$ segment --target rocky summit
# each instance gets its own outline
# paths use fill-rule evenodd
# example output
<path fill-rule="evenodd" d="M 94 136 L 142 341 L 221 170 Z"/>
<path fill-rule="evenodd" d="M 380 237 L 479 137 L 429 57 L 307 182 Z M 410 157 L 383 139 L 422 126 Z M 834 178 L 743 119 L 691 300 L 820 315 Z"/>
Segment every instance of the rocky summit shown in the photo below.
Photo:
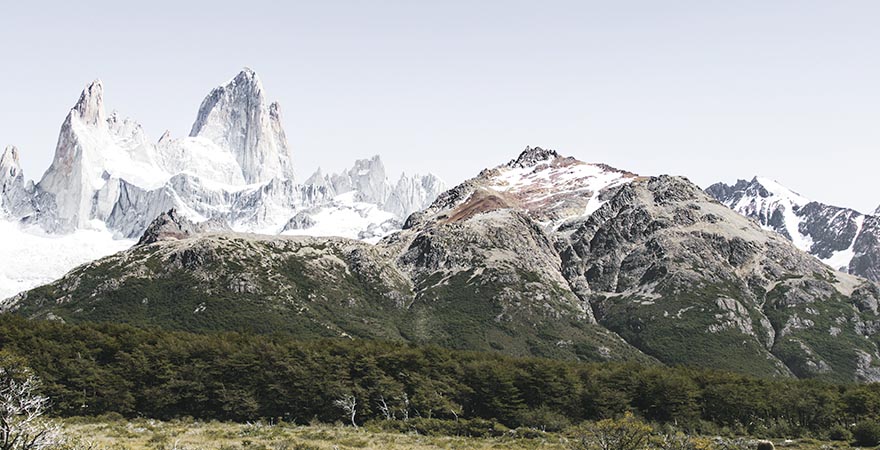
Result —
<path fill-rule="evenodd" d="M 9 299 L 2 308 L 24 315 L 75 322 L 92 320 L 122 322 L 189 330 L 285 331 L 304 337 L 326 336 L 372 338 L 443 345 L 454 348 L 583 360 L 625 360 L 718 368 L 764 376 L 818 378 L 832 380 L 880 381 L 878 342 L 880 289 L 870 281 L 834 270 L 793 245 L 791 241 L 719 203 L 685 178 L 669 176 L 645 177 L 600 164 L 589 164 L 539 148 L 528 148 L 512 161 L 487 170 L 442 194 L 428 208 L 410 215 L 400 230 L 372 244 L 347 239 L 256 235 L 220 231 L 194 232 L 171 212 L 156 220 L 139 246 L 74 269 L 60 280 Z M 289 226 L 308 227 L 309 220 L 301 216 Z"/>

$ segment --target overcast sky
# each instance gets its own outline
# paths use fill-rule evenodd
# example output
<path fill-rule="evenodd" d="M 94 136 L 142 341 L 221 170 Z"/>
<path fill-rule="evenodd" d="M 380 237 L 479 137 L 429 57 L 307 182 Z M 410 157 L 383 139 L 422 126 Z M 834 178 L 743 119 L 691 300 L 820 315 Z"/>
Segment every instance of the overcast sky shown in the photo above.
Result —
<path fill-rule="evenodd" d="M 0 143 L 20 147 L 26 176 L 38 179 L 51 161 L 60 125 L 86 83 L 100 77 L 105 83 L 105 105 L 141 122 L 154 140 L 169 128 L 177 136 L 188 134 L 203 96 L 247 65 L 259 73 L 269 97 L 282 103 L 284 124 L 302 180 L 318 167 L 340 170 L 357 159 L 380 153 L 391 174 L 432 171 L 453 184 L 514 157 L 527 145 L 551 148 L 586 161 L 602 162 L 645 175 L 666 173 L 684 175 L 701 185 L 759 175 L 771 177 L 812 199 L 871 212 L 880 202 L 877 173 L 880 154 L 880 7 L 879 1 L 523 1 L 421 1 L 207 2 L 165 1 L 131 2 L 111 1 L 3 2 L 0 9 Z"/>

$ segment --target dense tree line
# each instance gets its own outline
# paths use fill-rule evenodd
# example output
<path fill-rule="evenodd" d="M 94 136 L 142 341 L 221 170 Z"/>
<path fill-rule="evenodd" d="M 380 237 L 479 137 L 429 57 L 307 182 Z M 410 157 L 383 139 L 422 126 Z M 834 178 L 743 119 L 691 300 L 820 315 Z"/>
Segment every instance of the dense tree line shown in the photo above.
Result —
<path fill-rule="evenodd" d="M 356 399 L 354 410 L 356 424 L 370 420 L 441 419 L 489 419 L 508 426 L 559 428 L 578 422 L 620 416 L 630 411 L 650 422 L 670 423 L 699 432 L 713 432 L 725 427 L 736 432 L 821 436 L 857 421 L 880 419 L 880 385 L 836 384 L 794 379 L 763 379 L 715 371 L 608 363 L 604 364 L 518 358 L 396 343 L 343 340 L 299 341 L 282 335 L 194 334 L 107 324 L 67 325 L 63 323 L 32 321 L 5 315 L 0 316 L 0 352 L 25 359 L 44 383 L 44 394 L 54 399 L 53 413 L 65 416 L 118 413 L 128 417 L 143 416 L 160 419 L 187 417 L 227 420 L 281 419 L 296 422 L 349 420 L 349 411 L 343 411 L 340 400 Z"/>

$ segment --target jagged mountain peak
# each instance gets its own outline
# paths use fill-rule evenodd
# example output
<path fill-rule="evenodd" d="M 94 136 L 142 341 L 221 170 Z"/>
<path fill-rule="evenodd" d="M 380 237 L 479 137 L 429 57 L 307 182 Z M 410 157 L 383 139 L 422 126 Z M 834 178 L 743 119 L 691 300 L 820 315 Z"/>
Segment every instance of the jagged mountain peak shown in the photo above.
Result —
<path fill-rule="evenodd" d="M 328 181 L 327 176 L 323 172 L 322 168 L 318 167 L 314 173 L 308 177 L 304 183 L 305 185 L 322 186 L 327 185 Z"/>
<path fill-rule="evenodd" d="M 510 161 L 506 166 L 513 168 L 522 168 L 534 166 L 541 162 L 552 160 L 561 157 L 555 150 L 546 150 L 539 147 L 533 147 L 527 146 L 516 159 Z"/>
<path fill-rule="evenodd" d="M 266 99 L 261 81 L 254 70 L 245 68 L 229 82 L 212 90 L 202 103 L 190 133 L 190 137 L 199 137 L 207 139 L 222 148 L 232 152 L 241 168 L 246 183 L 266 182 L 274 178 L 285 179 L 293 179 L 293 163 L 286 136 L 281 125 L 281 108 L 277 102 L 270 104 Z"/>
<path fill-rule="evenodd" d="M 757 176 L 752 179 L 752 184 L 758 185 L 762 187 L 764 191 L 768 194 L 767 197 L 774 196 L 783 197 L 791 200 L 793 204 L 804 205 L 811 202 L 811 200 L 798 193 L 775 180 L 768 177 Z"/>
<path fill-rule="evenodd" d="M 181 239 L 190 236 L 196 232 L 196 227 L 194 223 L 179 214 L 176 208 L 172 208 L 157 217 L 148 227 L 143 234 L 136 245 L 148 245 L 162 240 Z"/>
<path fill-rule="evenodd" d="M 93 125 L 97 125 L 105 121 L 105 114 L 103 102 L 103 96 L 104 90 L 103 83 L 100 79 L 96 79 L 85 87 L 76 103 L 72 109 L 70 114 L 75 114 L 79 120 L 86 124 Z"/>
<path fill-rule="evenodd" d="M 711 195 L 723 203 L 730 205 L 730 199 L 734 198 L 738 201 L 742 198 L 755 198 L 785 200 L 795 206 L 802 206 L 812 202 L 808 198 L 783 185 L 771 177 L 755 176 L 749 181 L 740 178 L 736 183 L 731 185 L 721 182 L 712 185 L 706 189 Z"/>
<path fill-rule="evenodd" d="M 12 145 L 8 145 L 0 156 L 0 217 L 11 215 L 17 217 L 32 213 L 32 207 L 31 196 L 33 189 L 33 182 L 25 183 L 23 172 L 20 165 L 18 149 Z"/>
<path fill-rule="evenodd" d="M 555 230 L 567 220 L 589 216 L 603 205 L 618 188 L 638 178 L 636 174 L 614 168 L 605 164 L 586 163 L 571 157 L 565 157 L 552 150 L 527 147 L 516 159 L 493 168 L 483 170 L 476 176 L 440 194 L 426 210 L 409 218 L 403 228 L 407 229 L 415 227 L 427 220 L 443 217 L 451 218 L 470 217 L 475 213 L 486 213 L 502 209 L 515 209 L 523 211 L 532 219 L 540 223 L 549 230 Z"/>
<path fill-rule="evenodd" d="M 818 258 L 835 270 L 840 270 L 876 281 L 880 280 L 880 274 L 874 261 L 880 260 L 880 246 L 877 238 L 880 234 L 880 220 L 872 216 L 866 216 L 852 209 L 819 203 L 811 200 L 768 177 L 755 177 L 749 182 L 740 179 L 734 186 L 718 182 L 706 189 L 707 193 L 726 206 L 743 215 L 755 220 L 765 228 L 777 232 L 793 242 L 796 247 Z"/>
<path fill-rule="evenodd" d="M 9 145 L 4 150 L 4 151 L 0 157 L 0 179 L 15 178 L 20 177 L 22 170 L 21 172 L 19 153 L 18 149 L 13 145 Z"/>

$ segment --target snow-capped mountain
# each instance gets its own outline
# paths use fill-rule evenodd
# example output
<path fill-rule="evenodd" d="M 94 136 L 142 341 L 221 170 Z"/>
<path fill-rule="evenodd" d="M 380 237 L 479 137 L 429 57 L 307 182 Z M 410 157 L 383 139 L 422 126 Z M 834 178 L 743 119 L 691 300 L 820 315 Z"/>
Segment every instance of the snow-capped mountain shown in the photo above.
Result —
<path fill-rule="evenodd" d="M 421 215 L 434 214 L 461 204 L 470 205 L 459 212 L 467 216 L 496 209 L 515 207 L 523 210 L 534 220 L 541 224 L 549 231 L 555 231 L 568 220 L 588 217 L 607 201 L 606 195 L 616 188 L 633 181 L 638 175 L 602 164 L 586 163 L 570 157 L 563 157 L 553 150 L 526 147 L 519 157 L 495 168 L 482 170 L 479 175 L 440 195 L 430 208 L 411 217 L 414 221 Z M 461 217 L 450 217 L 450 221 L 463 219 Z"/>
<path fill-rule="evenodd" d="M 281 114 L 279 102 L 268 103 L 263 94 L 263 86 L 255 72 L 246 68 L 227 84 L 214 89 L 202 103 L 190 134 L 192 138 L 205 138 L 222 148 L 231 150 L 241 170 L 245 183 L 257 183 L 269 181 L 273 179 L 293 179 L 293 163 L 286 136 L 281 125 Z"/>
<path fill-rule="evenodd" d="M 866 215 L 851 209 L 834 206 L 812 201 L 768 178 L 755 177 L 750 181 L 740 180 L 734 185 L 718 183 L 705 190 L 717 200 L 736 211 L 759 222 L 763 227 L 778 232 L 790 240 L 799 248 L 815 256 L 833 268 L 880 282 L 880 219 L 875 215 Z"/>
<path fill-rule="evenodd" d="M 140 124 L 115 112 L 106 114 L 103 83 L 98 79 L 86 87 L 62 124 L 53 161 L 38 184 L 26 181 L 19 165 L 19 150 L 8 146 L 0 159 L 0 215 L 34 236 L 63 239 L 88 229 L 93 247 L 118 250 L 117 245 L 104 245 L 108 239 L 122 239 L 130 245 L 156 217 L 172 208 L 188 219 L 244 232 L 325 235 L 374 240 L 398 229 L 410 213 L 427 207 L 446 186 L 434 175 L 403 176 L 395 183 L 390 182 L 379 157 L 357 161 L 353 168 L 340 174 L 324 175 L 319 171 L 304 183 L 295 183 L 293 158 L 281 122 L 280 104 L 268 102 L 260 79 L 255 72 L 247 68 L 225 84 L 212 90 L 202 103 L 189 136 L 176 138 L 166 131 L 157 142 L 150 139 Z M 88 251 L 69 259 L 71 264 L 79 264 L 103 255 Z M 48 281 L 73 267 L 66 263 L 60 271 L 52 269 L 39 280 Z M 1 273 L 0 277 L 23 279 L 14 266 Z M 0 255 L 14 247 L 0 241 Z M 14 292 L 0 288 L 0 297 Z"/>

